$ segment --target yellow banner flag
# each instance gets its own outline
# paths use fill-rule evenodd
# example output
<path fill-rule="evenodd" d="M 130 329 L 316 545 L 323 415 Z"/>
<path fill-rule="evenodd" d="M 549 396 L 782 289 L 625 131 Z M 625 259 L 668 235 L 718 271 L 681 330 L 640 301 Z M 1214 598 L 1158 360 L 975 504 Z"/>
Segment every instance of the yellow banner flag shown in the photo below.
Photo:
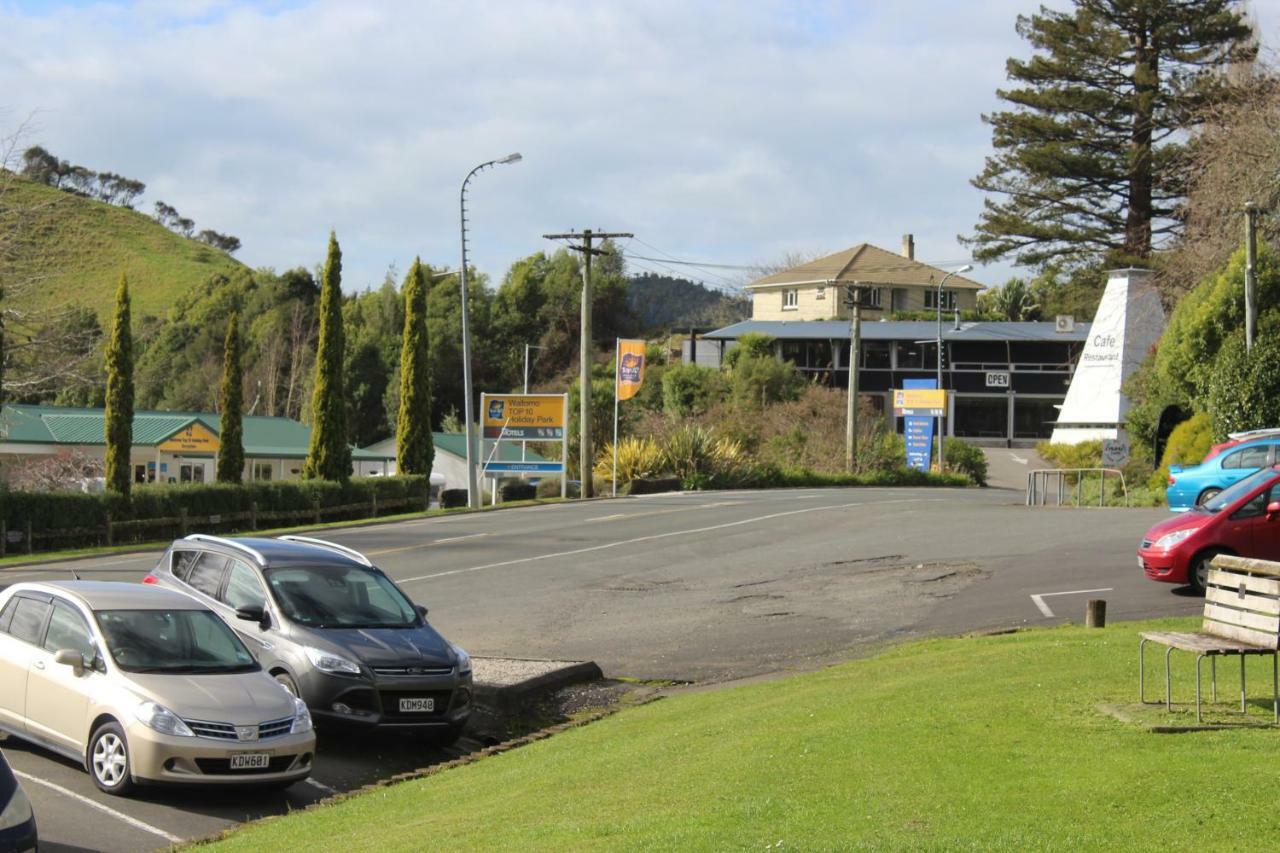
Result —
<path fill-rule="evenodd" d="M 618 400 L 627 400 L 635 396 L 643 385 L 645 368 L 646 344 L 645 340 L 635 340 L 619 339 L 617 343 L 617 353 L 616 392 Z"/>

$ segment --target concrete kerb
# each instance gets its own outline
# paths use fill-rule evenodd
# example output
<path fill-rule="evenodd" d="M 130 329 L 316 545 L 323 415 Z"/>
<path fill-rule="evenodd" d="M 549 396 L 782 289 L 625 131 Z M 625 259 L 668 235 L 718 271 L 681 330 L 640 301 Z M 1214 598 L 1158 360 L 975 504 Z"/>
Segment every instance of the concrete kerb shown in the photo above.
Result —
<path fill-rule="evenodd" d="M 540 696 L 570 685 L 603 679 L 602 669 L 593 661 L 561 661 L 474 657 L 473 662 L 473 687 L 476 703 L 487 707 L 500 714 L 507 714 L 521 709 Z"/>

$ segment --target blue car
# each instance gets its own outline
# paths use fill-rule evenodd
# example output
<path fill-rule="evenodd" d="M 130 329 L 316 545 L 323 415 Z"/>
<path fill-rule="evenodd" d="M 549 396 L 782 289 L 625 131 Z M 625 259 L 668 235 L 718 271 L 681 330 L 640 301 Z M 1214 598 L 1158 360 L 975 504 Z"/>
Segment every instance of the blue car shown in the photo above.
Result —
<path fill-rule="evenodd" d="M 1171 465 L 1166 495 L 1170 509 L 1177 512 L 1186 511 L 1209 500 L 1226 488 L 1263 467 L 1277 464 L 1276 449 L 1280 442 L 1280 436 L 1247 441 L 1227 447 L 1199 464 L 1188 466 Z"/>
<path fill-rule="evenodd" d="M 37 847 L 37 832 L 35 819 L 29 802 L 17 780 L 11 771 L 2 753 L 0 753 L 0 851 L 35 851 Z"/>

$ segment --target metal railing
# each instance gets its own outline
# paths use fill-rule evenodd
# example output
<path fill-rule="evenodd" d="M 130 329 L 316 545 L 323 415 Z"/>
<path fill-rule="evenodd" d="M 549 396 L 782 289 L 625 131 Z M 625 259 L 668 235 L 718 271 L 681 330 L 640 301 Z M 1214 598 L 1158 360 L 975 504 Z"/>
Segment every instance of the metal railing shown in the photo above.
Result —
<path fill-rule="evenodd" d="M 1106 483 L 1108 473 L 1118 477 L 1124 499 L 1124 506 L 1129 506 L 1129 498 L 1124 474 L 1119 468 L 1100 468 L 1039 469 L 1028 472 L 1025 505 L 1030 506 L 1067 506 L 1074 491 L 1074 506 L 1084 506 L 1084 484 L 1088 474 L 1097 473 L 1099 486 L 1097 507 L 1106 507 Z M 1051 504 L 1048 497 L 1056 492 L 1056 503 Z M 1074 484 L 1067 480 L 1074 476 Z"/>

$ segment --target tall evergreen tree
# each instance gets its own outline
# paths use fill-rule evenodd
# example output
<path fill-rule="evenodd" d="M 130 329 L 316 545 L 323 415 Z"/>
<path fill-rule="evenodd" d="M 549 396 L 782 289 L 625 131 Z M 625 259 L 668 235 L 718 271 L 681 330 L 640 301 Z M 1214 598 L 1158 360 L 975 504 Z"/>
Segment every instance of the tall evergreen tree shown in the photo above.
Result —
<path fill-rule="evenodd" d="M 302 471 L 303 477 L 340 481 L 349 480 L 351 471 L 351 449 L 347 441 L 347 423 L 343 369 L 344 346 L 341 283 L 341 253 L 335 234 L 331 232 L 321 285 L 318 337 L 312 405 L 312 429 L 308 454 Z"/>
<path fill-rule="evenodd" d="M 122 273 L 118 287 L 112 334 L 106 349 L 107 384 L 104 417 L 104 425 L 106 448 L 105 471 L 106 486 L 109 490 L 128 496 L 132 480 L 131 449 L 134 405 L 133 349 L 131 331 L 131 311 L 127 280 Z"/>
<path fill-rule="evenodd" d="M 245 461 L 243 443 L 243 400 L 242 351 L 239 333 L 239 312 L 233 312 L 229 320 L 224 345 L 224 368 L 221 387 L 221 397 L 222 401 L 220 443 L 217 459 L 216 480 L 223 483 L 241 483 Z"/>
<path fill-rule="evenodd" d="M 404 319 L 401 354 L 399 408 L 397 423 L 397 472 L 403 474 L 430 474 L 434 457 L 433 437 L 431 427 L 431 383 L 430 378 L 427 321 L 427 274 L 416 257 L 403 285 Z"/>
<path fill-rule="evenodd" d="M 1257 50 L 1239 0 L 1074 0 L 1074 11 L 1062 12 L 1041 7 L 1039 14 L 1018 17 L 1016 30 L 1036 51 L 1030 60 L 1009 59 L 1006 72 L 1016 87 L 996 92 L 1011 108 L 982 118 L 991 126 L 995 151 L 972 184 L 989 194 L 973 236 L 967 239 L 979 261 L 1010 257 L 1022 264 L 1037 265 L 1057 260 L 1070 264 L 1108 256 L 1114 261 L 1139 260 L 1149 255 L 1154 241 L 1179 231 L 1177 206 L 1183 193 L 1182 170 L 1186 152 L 1185 134 L 1204 105 L 1222 96 L 1229 83 L 1222 71 L 1232 63 L 1251 61 Z"/>

